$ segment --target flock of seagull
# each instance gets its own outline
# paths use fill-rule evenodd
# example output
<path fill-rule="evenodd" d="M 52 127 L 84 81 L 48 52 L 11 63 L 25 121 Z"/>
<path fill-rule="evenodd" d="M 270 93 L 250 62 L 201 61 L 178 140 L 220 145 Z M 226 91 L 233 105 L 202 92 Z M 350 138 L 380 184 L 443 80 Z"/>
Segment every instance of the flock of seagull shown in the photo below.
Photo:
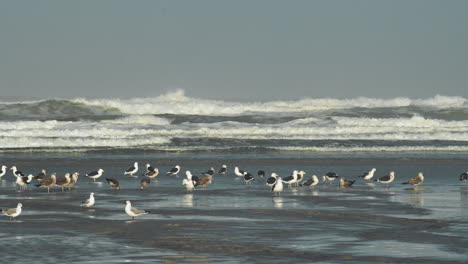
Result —
<path fill-rule="evenodd" d="M 46 176 L 46 169 L 35 175 L 30 174 L 26 176 L 22 171 L 18 170 L 16 166 L 12 166 L 10 169 L 16 178 L 15 184 L 21 189 L 27 189 L 27 186 L 34 180 L 38 182 L 34 185 L 37 187 L 47 188 L 48 192 L 54 187 L 61 187 L 62 193 L 66 187 L 69 190 L 75 186 L 78 180 L 80 173 L 76 172 L 72 173 L 66 173 L 63 178 L 57 178 L 56 173 L 52 173 L 48 179 Z M 312 187 L 318 185 L 320 181 L 316 175 L 312 175 L 309 179 L 305 180 L 304 175 L 307 174 L 303 171 L 294 170 L 292 175 L 283 178 L 273 172 L 270 177 L 266 179 L 266 184 L 275 195 L 280 195 L 284 188 L 284 184 L 287 184 L 289 189 L 293 186 L 307 186 Z M 185 173 L 185 177 L 182 181 L 182 185 L 189 191 L 193 191 L 197 186 L 205 186 L 212 183 L 213 176 L 217 173 L 212 166 L 208 171 L 204 172 L 201 177 L 195 176 L 188 169 Z M 386 175 L 379 178 L 373 179 L 377 169 L 373 168 L 371 170 L 360 175 L 359 178 L 365 181 L 373 181 L 381 183 L 387 186 L 395 180 L 395 172 L 391 171 Z M 357 180 L 347 180 L 333 172 L 329 172 L 322 176 L 322 181 L 330 184 L 339 178 L 338 185 L 341 188 L 351 187 Z M 152 180 L 159 176 L 159 169 L 146 164 L 146 171 L 143 175 L 147 177 L 140 181 L 140 189 L 143 189 L 149 185 Z M 133 219 L 138 216 L 148 214 L 149 210 L 143 210 L 133 207 L 130 201 L 126 201 L 125 209 L 125 213 Z M 246 185 L 251 184 L 255 179 L 254 175 L 235 166 L 234 173 L 238 178 L 242 177 Z M 22 213 L 22 203 L 18 203 L 16 208 L 9 208 L 0 210 L 4 214 L 12 219 L 14 219 Z M 418 172 L 417 176 L 407 181 L 401 183 L 415 186 L 422 184 L 424 180 L 424 176 L 422 172 Z M 94 192 L 91 192 L 89 198 L 80 203 L 82 207 L 91 208 L 95 203 Z M 94 181 L 103 175 L 104 171 L 102 168 L 84 175 Z M 135 176 L 139 169 L 138 162 L 135 162 L 131 167 L 124 171 L 124 175 Z M 105 178 L 108 184 L 114 189 L 119 190 L 120 186 L 119 181 L 114 178 Z M 177 177 L 181 169 L 180 165 L 177 165 L 165 174 Z M 0 181 L 7 172 L 7 166 L 3 165 L 0 169 Z M 227 165 L 222 165 L 217 174 L 223 175 L 227 173 Z M 463 172 L 458 179 L 461 181 L 468 181 L 468 172 Z M 265 178 L 265 171 L 259 170 L 256 177 Z"/>

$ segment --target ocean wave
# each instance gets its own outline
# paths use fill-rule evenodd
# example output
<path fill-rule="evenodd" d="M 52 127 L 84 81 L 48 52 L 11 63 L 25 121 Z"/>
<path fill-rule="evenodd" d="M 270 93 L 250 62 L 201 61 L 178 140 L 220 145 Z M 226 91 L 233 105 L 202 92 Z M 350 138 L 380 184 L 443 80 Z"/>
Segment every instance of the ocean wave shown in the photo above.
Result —
<path fill-rule="evenodd" d="M 348 99 L 320 98 L 306 98 L 298 100 L 261 102 L 233 102 L 186 97 L 183 89 L 151 98 L 113 99 L 90 99 L 78 98 L 69 100 L 61 99 L 52 99 L 41 101 L 13 103 L 0 103 L 0 119 L 9 120 L 13 119 L 40 120 L 70 120 L 96 118 L 96 120 L 108 119 L 114 116 L 121 117 L 127 115 L 152 115 L 171 114 L 176 115 L 233 116 L 255 114 L 279 114 L 311 113 L 343 109 L 405 108 L 410 107 L 419 107 L 441 109 L 463 109 L 468 108 L 468 100 L 462 97 L 437 95 L 431 98 L 423 99 L 397 98 L 385 99 L 361 97 Z"/>

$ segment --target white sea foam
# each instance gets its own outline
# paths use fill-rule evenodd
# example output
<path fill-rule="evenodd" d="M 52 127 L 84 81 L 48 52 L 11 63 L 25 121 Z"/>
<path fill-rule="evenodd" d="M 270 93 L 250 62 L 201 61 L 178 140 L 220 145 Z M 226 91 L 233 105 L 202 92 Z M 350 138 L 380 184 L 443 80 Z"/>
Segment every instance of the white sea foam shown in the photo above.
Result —
<path fill-rule="evenodd" d="M 137 98 L 125 100 L 121 99 L 98 99 L 94 100 L 80 99 L 72 100 L 74 102 L 96 106 L 102 106 L 108 108 L 115 108 L 126 114 L 140 115 L 155 114 L 183 114 L 206 115 L 238 115 L 254 113 L 285 113 L 312 112 L 336 109 L 344 109 L 358 107 L 364 108 L 399 107 L 416 106 L 442 108 L 446 108 L 467 107 L 467 99 L 460 97 L 451 97 L 438 95 L 432 98 L 424 99 L 395 98 L 389 99 L 368 98 L 362 97 L 350 99 L 317 98 L 319 99 L 310 98 L 292 101 L 250 102 L 230 102 L 215 100 L 200 99 L 187 97 L 181 89 L 179 91 L 162 95 L 158 97 L 150 98 Z"/>

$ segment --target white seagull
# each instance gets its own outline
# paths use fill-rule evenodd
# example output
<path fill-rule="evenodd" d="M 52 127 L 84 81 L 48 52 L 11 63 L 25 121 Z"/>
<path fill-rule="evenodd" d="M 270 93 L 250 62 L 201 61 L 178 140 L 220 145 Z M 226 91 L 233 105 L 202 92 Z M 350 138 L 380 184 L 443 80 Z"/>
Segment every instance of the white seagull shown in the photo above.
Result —
<path fill-rule="evenodd" d="M 136 172 L 137 174 L 138 168 L 138 162 L 134 162 L 134 165 L 126 170 L 124 173 L 124 175 L 128 175 L 127 174 L 131 176 L 133 176 Z"/>
<path fill-rule="evenodd" d="M 186 171 L 186 178 L 182 181 L 182 185 L 185 186 L 188 191 L 192 191 L 195 187 L 196 182 L 193 181 L 191 172 L 190 171 Z"/>
<path fill-rule="evenodd" d="M 283 191 L 283 182 L 281 178 L 282 177 L 278 177 L 275 184 L 271 187 L 271 190 L 274 194 L 279 195 L 281 194 L 279 193 Z"/>
<path fill-rule="evenodd" d="M 1 209 L 2 213 L 11 218 L 10 219 L 14 219 L 21 214 L 22 210 L 22 203 L 18 203 L 16 208 L 11 208 Z"/>
<path fill-rule="evenodd" d="M 137 216 L 150 213 L 149 211 L 145 210 L 141 210 L 131 206 L 131 202 L 127 200 L 126 203 L 125 210 L 126 214 L 132 217 L 132 221 Z"/>
<path fill-rule="evenodd" d="M 0 171 L 0 181 L 2 177 L 6 174 L 7 170 L 7 166 L 3 165 L 2 164 Z"/>
<path fill-rule="evenodd" d="M 93 206 L 95 203 L 94 192 L 91 192 L 89 198 L 83 201 L 82 202 L 80 206 L 83 207 L 89 208 Z"/>
<path fill-rule="evenodd" d="M 239 177 L 243 177 L 244 176 L 244 172 L 246 171 L 241 170 L 236 166 L 234 169 L 234 171 L 235 175 Z"/>

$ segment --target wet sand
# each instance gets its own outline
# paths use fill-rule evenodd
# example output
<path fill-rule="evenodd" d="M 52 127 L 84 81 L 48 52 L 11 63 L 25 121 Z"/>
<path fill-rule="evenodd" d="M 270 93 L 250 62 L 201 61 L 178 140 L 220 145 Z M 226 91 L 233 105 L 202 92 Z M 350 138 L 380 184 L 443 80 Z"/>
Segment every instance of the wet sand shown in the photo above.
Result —
<path fill-rule="evenodd" d="M 5 261 L 12 263 L 56 263 L 60 261 L 70 261 L 77 263 L 299 263 L 465 263 L 468 255 L 468 185 L 458 182 L 457 176 L 465 169 L 466 160 L 438 159 L 334 159 L 320 160 L 309 158 L 300 159 L 272 158 L 218 160 L 201 158 L 151 157 L 139 158 L 141 166 L 148 160 L 163 172 L 146 190 L 138 190 L 139 178 L 123 176 L 123 171 L 135 161 L 129 157 L 118 158 L 106 156 L 99 159 L 68 157 L 50 159 L 46 157 L 17 159 L 16 165 L 25 171 L 37 172 L 44 167 L 62 176 L 66 171 L 79 171 L 83 173 L 102 167 L 106 172 L 97 184 L 82 176 L 75 190 L 63 193 L 57 188 L 51 193 L 31 186 L 32 190 L 16 191 L 12 175 L 5 176 L 6 181 L 0 183 L 1 207 L 14 207 L 18 201 L 23 203 L 23 214 L 15 221 L 9 221 L 7 217 L 0 218 L 0 250 Z M 235 164 L 256 174 L 257 169 L 264 169 L 268 174 L 274 171 L 285 177 L 295 168 L 307 171 L 306 179 L 312 174 L 322 175 L 330 169 L 351 179 L 370 167 L 378 168 L 377 176 L 381 176 L 391 169 L 396 171 L 397 179 L 389 188 L 359 181 L 351 188 L 338 188 L 336 184 L 321 184 L 315 188 L 301 187 L 285 189 L 278 198 L 274 196 L 258 177 L 251 186 L 247 186 L 231 172 Z M 224 176 L 216 174 L 213 184 L 190 193 L 180 184 L 184 176 L 177 178 L 164 175 L 174 164 L 180 164 L 184 172 L 187 168 L 197 175 L 212 166 L 219 166 L 223 163 L 228 164 L 230 173 Z M 132 221 L 124 212 L 125 200 L 131 200 L 133 206 L 152 211 Z M 425 171 L 426 181 L 422 186 L 413 189 L 398 183 L 413 177 L 418 170 Z M 96 193 L 96 206 L 90 209 L 80 208 L 80 202 L 88 197 L 91 191 Z M 121 191 L 111 190 L 103 177 L 119 178 L 122 187 Z"/>

